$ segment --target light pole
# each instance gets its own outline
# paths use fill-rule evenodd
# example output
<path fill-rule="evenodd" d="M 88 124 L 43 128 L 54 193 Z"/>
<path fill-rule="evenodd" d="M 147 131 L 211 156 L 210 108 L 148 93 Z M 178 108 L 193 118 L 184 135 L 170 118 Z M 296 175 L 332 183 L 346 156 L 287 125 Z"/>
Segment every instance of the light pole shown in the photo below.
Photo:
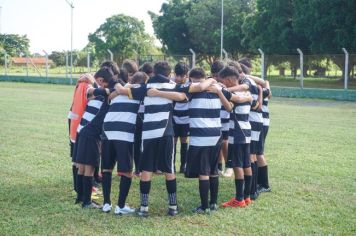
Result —
<path fill-rule="evenodd" d="M 220 56 L 220 60 L 224 59 L 223 58 L 223 28 L 224 20 L 223 22 L 224 14 L 224 0 L 221 0 L 221 41 Z"/>
<path fill-rule="evenodd" d="M 73 80 L 73 74 L 72 76 L 73 70 L 73 11 L 74 7 L 73 2 L 69 2 L 69 0 L 66 0 L 66 1 L 71 8 L 71 44 L 70 61 L 70 84 L 72 84 Z"/>

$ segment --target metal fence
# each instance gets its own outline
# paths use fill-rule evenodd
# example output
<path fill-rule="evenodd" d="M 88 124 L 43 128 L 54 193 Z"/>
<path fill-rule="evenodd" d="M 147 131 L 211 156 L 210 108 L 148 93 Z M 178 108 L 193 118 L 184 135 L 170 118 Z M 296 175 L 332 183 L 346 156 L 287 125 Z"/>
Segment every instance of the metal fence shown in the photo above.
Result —
<path fill-rule="evenodd" d="M 346 50 L 343 54 L 304 55 L 301 51 L 293 55 L 266 55 L 261 49 L 260 54 L 251 54 L 247 56 L 251 59 L 253 67 L 252 73 L 265 79 L 270 80 L 273 86 L 289 87 L 312 88 L 347 89 L 356 89 L 356 54 L 348 54 Z M 4 65 L 0 67 L 0 74 L 5 75 L 12 75 L 28 77 L 36 77 L 50 79 L 55 77 L 71 79 L 71 72 L 68 57 L 62 58 L 63 64 L 57 65 L 50 60 L 46 56 L 38 57 L 23 57 L 21 63 L 17 63 L 5 54 L 2 54 L 0 62 Z M 203 67 L 208 72 L 210 69 L 210 63 L 216 59 L 220 59 L 220 55 L 213 55 L 207 56 L 198 55 L 191 49 L 190 54 L 184 55 L 136 55 L 132 60 L 136 61 L 139 66 L 146 62 L 168 61 L 173 68 L 176 63 L 181 62 L 188 64 L 191 68 L 195 66 Z M 100 63 L 106 59 L 111 57 L 99 59 L 95 55 L 89 54 L 84 58 L 74 60 L 72 71 L 72 78 L 78 78 L 80 74 L 87 72 L 92 72 L 98 69 Z M 223 60 L 232 59 L 240 59 L 236 56 L 233 56 L 225 51 Z M 117 61 L 122 62 L 125 58 L 116 55 Z M 41 63 L 35 63 L 36 58 L 42 58 Z"/>

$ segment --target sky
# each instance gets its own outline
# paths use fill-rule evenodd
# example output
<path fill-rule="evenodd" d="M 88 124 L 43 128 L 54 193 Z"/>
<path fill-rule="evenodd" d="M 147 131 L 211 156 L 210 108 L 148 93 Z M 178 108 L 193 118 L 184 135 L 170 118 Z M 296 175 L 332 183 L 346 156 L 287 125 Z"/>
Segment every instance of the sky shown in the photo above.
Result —
<path fill-rule="evenodd" d="M 0 30 L 2 34 L 18 34 L 22 35 L 26 34 L 30 41 L 30 51 L 33 53 L 39 53 L 43 54 L 43 50 L 50 52 L 55 51 L 70 50 L 70 37 L 71 33 L 70 22 L 71 11 L 69 6 L 65 0 L 0 0 L 1 13 L 0 18 Z M 161 6 L 167 0 L 69 0 L 74 2 L 73 23 L 73 49 L 81 49 L 85 47 L 88 42 L 88 34 L 93 32 L 109 17 L 116 14 L 123 14 L 135 17 L 145 22 L 145 31 L 153 35 L 152 23 L 148 11 L 159 13 Z"/>

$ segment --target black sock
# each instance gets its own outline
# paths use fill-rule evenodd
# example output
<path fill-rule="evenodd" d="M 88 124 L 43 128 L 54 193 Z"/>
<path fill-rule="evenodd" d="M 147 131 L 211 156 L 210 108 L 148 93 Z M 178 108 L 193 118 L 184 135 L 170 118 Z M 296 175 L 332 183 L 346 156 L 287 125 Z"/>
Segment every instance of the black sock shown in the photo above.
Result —
<path fill-rule="evenodd" d="M 144 207 L 148 207 L 149 199 L 149 194 L 151 186 L 151 181 L 140 181 L 140 200 L 141 208 Z"/>
<path fill-rule="evenodd" d="M 222 163 L 218 163 L 218 170 L 221 171 L 222 171 Z"/>
<path fill-rule="evenodd" d="M 217 204 L 218 195 L 219 183 L 219 177 L 217 176 L 215 177 L 210 177 L 210 181 L 209 179 L 210 185 L 210 204 Z"/>
<path fill-rule="evenodd" d="M 254 184 L 254 189 L 256 193 L 257 191 L 257 186 L 258 172 L 258 166 L 256 161 L 254 166 L 255 168 L 255 176 L 253 184 Z"/>
<path fill-rule="evenodd" d="M 76 192 L 77 190 L 77 186 L 76 182 L 77 180 L 77 176 L 78 168 L 74 165 L 72 165 L 73 182 L 73 188 Z"/>
<path fill-rule="evenodd" d="M 262 177 L 261 168 L 264 168 L 262 167 L 258 167 L 258 173 L 257 180 L 257 184 L 261 186 L 262 184 Z"/>
<path fill-rule="evenodd" d="M 78 202 L 79 201 L 83 201 L 83 175 L 77 174 L 76 186 L 77 192 L 77 197 L 76 201 Z"/>
<path fill-rule="evenodd" d="M 241 201 L 245 198 L 243 198 L 244 196 L 243 189 L 244 181 L 243 179 L 235 179 L 236 196 L 236 198 L 235 196 L 236 200 Z"/>
<path fill-rule="evenodd" d="M 204 210 L 208 208 L 208 204 L 210 202 L 208 201 L 209 195 L 210 181 L 208 180 L 199 180 L 199 190 L 201 201 L 201 208 Z"/>
<path fill-rule="evenodd" d="M 94 180 L 98 183 L 100 183 L 99 174 L 99 167 L 95 167 L 94 172 Z"/>
<path fill-rule="evenodd" d="M 102 179 L 102 187 L 104 200 L 104 204 L 106 203 L 111 204 L 110 194 L 111 194 L 112 175 L 112 173 L 110 172 L 103 172 Z"/>
<path fill-rule="evenodd" d="M 256 173 L 255 162 L 251 162 L 252 178 L 251 188 L 251 192 L 249 193 L 254 194 L 256 191 L 255 186 L 254 182 L 255 184 Z"/>
<path fill-rule="evenodd" d="M 251 188 L 252 180 L 252 176 L 248 175 L 244 175 L 244 197 L 245 199 L 250 197 Z"/>
<path fill-rule="evenodd" d="M 91 198 L 93 182 L 93 176 L 84 176 L 83 179 L 83 205 L 86 205 L 91 204 Z"/>
<path fill-rule="evenodd" d="M 166 180 L 166 187 L 168 194 L 168 198 L 169 206 L 174 208 L 175 207 L 177 206 L 177 199 L 176 192 L 177 190 L 176 179 L 172 180 Z"/>
<path fill-rule="evenodd" d="M 181 169 L 185 168 L 186 164 L 187 154 L 188 144 L 186 143 L 181 143 L 180 151 L 181 157 Z"/>
<path fill-rule="evenodd" d="M 125 205 L 126 199 L 128 195 L 131 186 L 132 180 L 133 179 L 125 176 L 121 176 L 119 190 L 118 206 L 121 208 L 123 208 Z"/>
<path fill-rule="evenodd" d="M 259 170 L 259 176 L 261 176 L 261 185 L 265 188 L 269 188 L 268 172 L 268 168 L 267 165 L 263 167 L 260 167 Z"/>

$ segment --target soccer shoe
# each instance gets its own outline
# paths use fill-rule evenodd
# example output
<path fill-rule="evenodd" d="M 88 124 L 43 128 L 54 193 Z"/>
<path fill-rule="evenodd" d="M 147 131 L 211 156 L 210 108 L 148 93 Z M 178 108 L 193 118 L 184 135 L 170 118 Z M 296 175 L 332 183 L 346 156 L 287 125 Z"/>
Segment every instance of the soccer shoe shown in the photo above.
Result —
<path fill-rule="evenodd" d="M 246 206 L 251 204 L 253 202 L 250 198 L 246 198 L 244 199 Z"/>
<path fill-rule="evenodd" d="M 217 211 L 218 209 L 218 205 L 216 204 L 210 204 L 210 211 Z"/>
<path fill-rule="evenodd" d="M 149 212 L 145 210 L 139 209 L 136 210 L 136 215 L 139 217 L 148 217 L 149 216 Z"/>
<path fill-rule="evenodd" d="M 258 193 L 256 192 L 252 194 L 250 194 L 250 199 L 254 201 L 257 200 L 258 196 Z"/>
<path fill-rule="evenodd" d="M 203 214 L 208 215 L 212 212 L 210 212 L 210 208 L 202 209 L 202 206 L 199 206 L 195 208 L 192 210 L 193 213 L 198 214 Z"/>
<path fill-rule="evenodd" d="M 131 214 L 135 212 L 135 209 L 130 207 L 127 205 L 126 205 L 122 208 L 121 208 L 118 206 L 115 207 L 115 209 L 114 214 L 117 215 L 122 215 Z"/>
<path fill-rule="evenodd" d="M 82 202 L 82 200 L 76 199 L 74 204 L 81 204 Z"/>
<path fill-rule="evenodd" d="M 99 198 L 99 197 L 96 193 L 92 193 L 91 198 L 91 200 L 98 200 Z"/>
<path fill-rule="evenodd" d="M 233 176 L 233 169 L 232 168 L 228 168 L 224 171 L 226 172 L 222 175 L 225 177 L 229 178 Z"/>
<path fill-rule="evenodd" d="M 245 207 L 246 205 L 244 200 L 240 201 L 236 200 L 235 196 L 234 198 L 230 199 L 229 201 L 222 204 L 222 207 L 226 208 L 227 207 L 231 207 L 236 208 L 241 207 Z"/>
<path fill-rule="evenodd" d="M 260 186 L 257 188 L 257 192 L 258 194 L 267 192 L 271 192 L 271 188 L 270 187 L 266 188 L 262 186 Z"/>
<path fill-rule="evenodd" d="M 101 209 L 102 207 L 102 206 L 94 202 L 89 203 L 91 204 L 86 204 L 84 205 L 83 203 L 82 208 L 85 209 Z"/>
<path fill-rule="evenodd" d="M 179 213 L 178 208 L 176 205 L 174 208 L 169 207 L 168 209 L 168 213 L 166 213 L 170 216 L 175 216 Z"/>
<path fill-rule="evenodd" d="M 109 213 L 111 211 L 112 207 L 112 205 L 107 203 L 106 202 L 102 208 L 102 211 L 105 213 Z"/>

